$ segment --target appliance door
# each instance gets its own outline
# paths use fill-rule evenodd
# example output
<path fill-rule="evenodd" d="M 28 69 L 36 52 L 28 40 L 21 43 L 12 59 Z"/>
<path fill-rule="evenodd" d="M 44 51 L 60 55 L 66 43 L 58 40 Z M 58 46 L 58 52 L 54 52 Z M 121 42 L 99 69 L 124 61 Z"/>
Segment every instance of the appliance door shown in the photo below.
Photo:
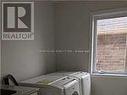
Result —
<path fill-rule="evenodd" d="M 67 84 L 69 85 L 65 85 L 65 95 L 81 95 L 79 89 L 79 82 L 77 81 L 72 81 L 74 82 Z"/>
<path fill-rule="evenodd" d="M 80 94 L 76 91 L 75 91 L 71 94 L 74 95 L 78 95 Z"/>
<path fill-rule="evenodd" d="M 37 92 L 33 93 L 29 94 L 31 95 L 39 95 L 39 93 Z"/>

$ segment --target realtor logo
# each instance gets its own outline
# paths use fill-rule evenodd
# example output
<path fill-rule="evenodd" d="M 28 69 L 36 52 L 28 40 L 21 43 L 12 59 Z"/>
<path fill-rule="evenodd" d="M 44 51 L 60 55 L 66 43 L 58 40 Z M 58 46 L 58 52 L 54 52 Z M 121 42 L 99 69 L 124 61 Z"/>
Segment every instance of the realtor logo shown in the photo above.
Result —
<path fill-rule="evenodd" d="M 33 23 L 34 19 L 34 7 L 33 2 L 2 2 L 2 40 L 33 40 L 34 38 L 34 27 Z"/>

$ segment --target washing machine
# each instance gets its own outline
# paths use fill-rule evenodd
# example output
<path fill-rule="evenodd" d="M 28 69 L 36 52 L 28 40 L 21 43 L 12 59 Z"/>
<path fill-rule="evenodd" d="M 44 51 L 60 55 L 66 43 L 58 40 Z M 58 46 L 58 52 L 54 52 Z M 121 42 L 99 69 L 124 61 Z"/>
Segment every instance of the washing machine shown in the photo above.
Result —
<path fill-rule="evenodd" d="M 79 89 L 80 91 L 79 85 L 79 81 L 77 80 L 78 79 L 70 76 L 51 76 L 50 74 L 48 75 L 44 75 L 34 78 L 23 81 L 22 81 L 19 83 L 21 86 L 34 87 L 40 88 L 40 95 L 81 95 Z"/>
<path fill-rule="evenodd" d="M 22 85 L 32 86 L 36 85 L 34 86 L 41 84 L 45 85 L 49 85 L 51 83 L 61 79 L 62 78 L 67 76 L 57 76 L 53 75 L 55 76 L 50 76 L 48 73 L 47 75 L 43 75 L 36 77 L 26 80 L 21 81 L 19 84 Z"/>
<path fill-rule="evenodd" d="M 47 75 L 52 76 L 60 76 L 58 77 L 66 76 L 70 76 L 78 79 L 79 81 L 79 83 L 80 87 L 79 85 L 81 95 L 90 95 L 91 93 L 91 81 L 90 74 L 86 72 L 82 72 L 80 71 L 78 72 L 57 72 L 49 74 Z"/>

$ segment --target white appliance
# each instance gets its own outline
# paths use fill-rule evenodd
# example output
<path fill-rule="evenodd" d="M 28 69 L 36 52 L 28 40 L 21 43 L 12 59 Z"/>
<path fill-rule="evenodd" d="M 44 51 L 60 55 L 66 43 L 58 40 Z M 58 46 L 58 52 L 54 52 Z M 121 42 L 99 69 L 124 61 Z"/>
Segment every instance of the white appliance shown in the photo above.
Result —
<path fill-rule="evenodd" d="M 26 85 L 27 83 L 28 86 L 32 86 L 37 84 L 41 84 L 48 85 L 51 83 L 61 79 L 64 77 L 67 77 L 65 76 L 51 76 L 47 74 L 48 75 L 44 75 L 40 76 L 30 79 L 22 81 L 18 84 L 22 85 Z"/>
<path fill-rule="evenodd" d="M 79 83 L 77 79 L 73 78 L 68 76 L 69 77 L 66 77 L 51 84 L 51 86 L 55 87 L 60 89 L 60 93 L 61 92 L 63 93 L 57 95 L 81 95 L 79 89 Z M 55 93 L 54 95 L 56 95 Z M 54 91 L 53 90 L 53 92 L 54 92 Z"/>
<path fill-rule="evenodd" d="M 90 74 L 86 72 L 56 72 L 54 73 L 53 73 L 47 75 L 54 76 L 60 76 L 58 77 L 66 76 L 70 76 L 78 79 L 79 80 L 80 90 L 81 95 L 90 95 L 91 93 L 91 81 Z"/>
<path fill-rule="evenodd" d="M 67 76 L 51 76 L 50 74 L 48 75 L 44 75 L 34 78 L 27 80 L 21 82 L 20 85 L 25 86 L 35 87 L 40 88 L 40 95 L 81 95 L 79 89 L 80 89 L 79 86 L 79 82 L 76 78 L 69 76 L 71 77 Z"/>

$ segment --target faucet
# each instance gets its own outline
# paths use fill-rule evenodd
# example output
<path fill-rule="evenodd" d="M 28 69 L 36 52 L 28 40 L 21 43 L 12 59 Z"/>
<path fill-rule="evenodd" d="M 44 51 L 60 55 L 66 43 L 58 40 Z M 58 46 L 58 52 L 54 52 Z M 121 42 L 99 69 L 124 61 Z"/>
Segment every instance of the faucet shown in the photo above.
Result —
<path fill-rule="evenodd" d="M 5 85 L 9 85 L 9 80 L 10 80 L 15 84 L 13 85 L 19 86 L 19 85 L 16 80 L 13 76 L 14 75 L 9 74 L 4 77 L 3 78 L 2 83 Z"/>

